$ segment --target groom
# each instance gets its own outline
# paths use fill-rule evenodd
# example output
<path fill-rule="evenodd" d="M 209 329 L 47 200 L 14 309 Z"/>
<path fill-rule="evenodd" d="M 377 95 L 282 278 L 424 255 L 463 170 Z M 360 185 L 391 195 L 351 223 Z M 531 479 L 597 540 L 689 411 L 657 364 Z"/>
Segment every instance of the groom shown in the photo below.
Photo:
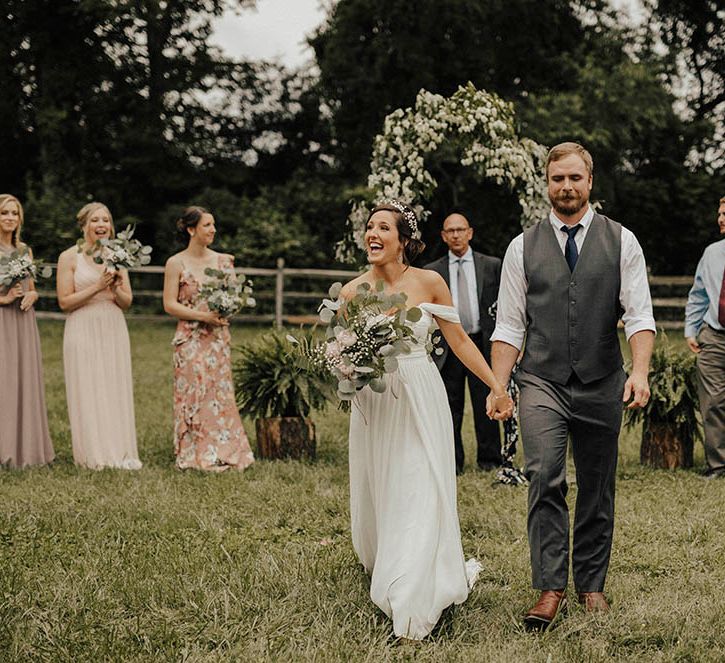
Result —
<path fill-rule="evenodd" d="M 648 373 L 655 332 L 644 255 L 634 235 L 616 222 L 593 211 L 588 202 L 592 185 L 593 161 L 588 151 L 576 143 L 561 143 L 550 150 L 546 164 L 547 187 L 552 209 L 547 217 L 512 240 L 504 258 L 496 324 L 492 340 L 492 368 L 500 383 L 506 384 L 525 338 L 524 356 L 515 378 L 520 388 L 520 416 L 526 475 L 529 480 L 528 527 L 533 587 L 541 592 L 538 602 L 523 618 L 528 629 L 546 629 L 564 605 L 569 565 L 569 522 L 566 474 L 567 443 L 571 437 L 577 487 L 572 563 L 576 595 L 587 611 L 607 611 L 609 606 L 603 592 L 610 557 L 614 520 L 615 476 L 623 400 L 628 408 L 643 407 L 649 399 Z M 623 370 L 617 327 L 620 315 L 632 354 L 632 372 L 627 378 Z M 489 413 L 494 404 L 489 395 Z"/>

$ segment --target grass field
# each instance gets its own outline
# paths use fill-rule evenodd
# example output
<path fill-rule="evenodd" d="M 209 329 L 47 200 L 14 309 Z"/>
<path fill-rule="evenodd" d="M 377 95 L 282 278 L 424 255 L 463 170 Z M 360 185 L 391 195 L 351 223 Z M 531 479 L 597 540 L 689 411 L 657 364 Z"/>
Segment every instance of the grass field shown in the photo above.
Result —
<path fill-rule="evenodd" d="M 243 474 L 205 475 L 173 469 L 170 325 L 131 323 L 139 452 L 146 466 L 139 472 L 79 470 L 73 466 L 65 405 L 61 357 L 62 323 L 41 323 L 51 430 L 58 458 L 51 468 L 0 472 L 0 661 L 409 661 L 725 661 L 725 481 L 705 481 L 694 471 L 652 471 L 638 465 L 638 433 L 623 433 L 618 476 L 617 527 L 607 590 L 614 608 L 607 616 L 592 617 L 575 608 L 552 632 L 532 635 L 521 630 L 520 618 L 536 595 L 530 588 L 525 522 L 526 489 L 492 484 L 492 474 L 469 469 L 459 480 L 459 509 L 465 553 L 480 558 L 485 568 L 468 601 L 447 616 L 435 636 L 417 645 L 394 640 L 389 621 L 368 599 L 368 580 L 356 561 L 349 538 L 346 433 L 346 416 L 333 409 L 317 416 L 319 458 L 316 463 L 258 462 Z M 243 343 L 259 331 L 235 328 L 235 342 Z M 702 450 L 697 449 L 696 464 L 702 465 Z M 244 424 L 253 437 L 252 421 Z"/>

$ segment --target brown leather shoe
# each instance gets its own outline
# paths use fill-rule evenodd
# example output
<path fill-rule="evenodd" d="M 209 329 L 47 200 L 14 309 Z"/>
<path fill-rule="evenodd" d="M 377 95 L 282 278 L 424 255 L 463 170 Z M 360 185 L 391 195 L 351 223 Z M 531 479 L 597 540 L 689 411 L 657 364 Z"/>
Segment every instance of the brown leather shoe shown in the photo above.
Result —
<path fill-rule="evenodd" d="M 581 592 L 577 594 L 578 600 L 584 607 L 587 612 L 596 612 L 605 613 L 609 611 L 610 607 L 603 593 L 601 592 Z"/>
<path fill-rule="evenodd" d="M 566 601 L 565 590 L 543 590 L 535 606 L 527 612 L 523 620 L 524 625 L 527 630 L 546 630 L 556 618 L 558 614 L 562 612 L 566 605 Z"/>

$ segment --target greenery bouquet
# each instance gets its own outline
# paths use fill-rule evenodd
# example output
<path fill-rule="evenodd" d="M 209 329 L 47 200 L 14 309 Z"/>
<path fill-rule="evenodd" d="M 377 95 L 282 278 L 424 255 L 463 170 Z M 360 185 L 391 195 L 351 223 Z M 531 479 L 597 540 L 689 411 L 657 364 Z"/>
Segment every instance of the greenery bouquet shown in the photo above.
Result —
<path fill-rule="evenodd" d="M 201 286 L 199 296 L 206 301 L 210 310 L 218 312 L 222 318 L 229 318 L 245 307 L 254 307 L 256 302 L 252 295 L 252 282 L 242 275 L 236 276 L 233 271 L 224 271 L 210 268 L 206 268 L 204 273 L 211 278 Z"/>
<path fill-rule="evenodd" d="M 50 278 L 52 271 L 49 266 L 41 267 L 39 261 L 33 260 L 27 248 L 21 248 L 6 255 L 0 256 L 0 285 L 3 289 L 8 290 L 18 283 L 28 278 L 35 280 L 39 277 Z"/>
<path fill-rule="evenodd" d="M 409 324 L 419 321 L 423 313 L 418 307 L 405 308 L 407 297 L 404 293 L 385 294 L 383 281 L 379 281 L 374 289 L 367 283 L 360 284 L 355 295 L 350 301 L 340 298 L 342 284 L 334 283 L 329 290 L 329 299 L 324 299 L 319 309 L 320 320 L 326 325 L 325 341 L 307 350 L 307 356 L 311 365 L 323 368 L 335 379 L 337 397 L 345 404 L 352 400 L 356 392 L 367 386 L 379 394 L 386 390 L 385 375 L 398 369 L 398 356 L 410 353 L 412 346 L 418 342 Z"/>
<path fill-rule="evenodd" d="M 127 269 L 149 264 L 151 259 L 152 248 L 133 238 L 135 228 L 129 224 L 125 230 L 120 232 L 113 238 L 104 238 L 96 241 L 87 252 L 97 264 L 104 264 L 109 269 L 115 271 L 123 268 Z M 79 253 L 82 249 L 84 239 L 78 239 Z"/>

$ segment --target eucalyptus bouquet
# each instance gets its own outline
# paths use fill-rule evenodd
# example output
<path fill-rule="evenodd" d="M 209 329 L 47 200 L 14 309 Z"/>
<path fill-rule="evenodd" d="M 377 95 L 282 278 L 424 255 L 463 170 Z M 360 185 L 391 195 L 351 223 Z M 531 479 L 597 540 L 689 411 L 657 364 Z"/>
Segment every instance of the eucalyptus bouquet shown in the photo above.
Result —
<path fill-rule="evenodd" d="M 133 237 L 135 227 L 128 225 L 125 230 L 118 233 L 114 238 L 97 240 L 87 252 L 97 264 L 104 264 L 108 269 L 116 271 L 122 268 L 127 269 L 149 264 L 151 259 L 152 247 L 143 244 Z M 83 239 L 78 239 L 79 252 L 82 251 Z"/>
<path fill-rule="evenodd" d="M 379 281 L 374 289 L 367 283 L 360 284 L 355 295 L 351 300 L 340 299 L 341 283 L 336 283 L 331 286 L 328 299 L 324 299 L 319 309 L 320 320 L 327 326 L 324 342 L 310 349 L 308 355 L 312 364 L 324 366 L 337 382 L 337 395 L 343 403 L 351 401 L 357 392 L 367 386 L 379 394 L 386 390 L 385 374 L 393 372 L 398 368 L 398 356 L 410 353 L 413 345 L 419 342 L 409 324 L 419 321 L 423 313 L 418 307 L 405 308 L 407 297 L 404 293 L 385 294 L 383 281 Z"/>
<path fill-rule="evenodd" d="M 6 255 L 0 256 L 0 287 L 8 290 L 16 284 L 28 278 L 36 280 L 40 277 L 49 278 L 53 272 L 49 266 L 41 267 L 40 261 L 33 260 L 27 248 L 21 248 Z"/>
<path fill-rule="evenodd" d="M 206 268 L 204 272 L 210 279 L 203 284 L 199 291 L 200 298 L 206 301 L 210 310 L 218 312 L 222 318 L 229 318 L 243 308 L 256 306 L 256 302 L 252 295 L 252 282 L 241 274 L 236 276 L 232 270 L 224 271 L 210 268 Z"/>

